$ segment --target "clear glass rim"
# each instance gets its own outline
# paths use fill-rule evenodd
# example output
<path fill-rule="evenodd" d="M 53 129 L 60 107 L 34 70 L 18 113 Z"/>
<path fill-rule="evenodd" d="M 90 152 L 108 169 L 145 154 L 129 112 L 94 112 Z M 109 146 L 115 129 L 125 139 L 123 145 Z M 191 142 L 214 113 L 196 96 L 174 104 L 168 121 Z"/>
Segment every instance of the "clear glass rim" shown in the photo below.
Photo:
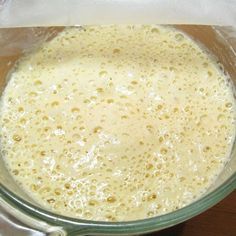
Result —
<path fill-rule="evenodd" d="M 46 222 L 55 226 L 61 226 L 67 231 L 82 231 L 85 233 L 110 233 L 116 234 L 129 233 L 142 233 L 149 232 L 166 228 L 175 225 L 184 221 L 204 211 L 217 203 L 229 194 L 236 189 L 236 172 L 233 175 L 218 187 L 218 188 L 206 195 L 192 203 L 180 209 L 173 212 L 151 218 L 133 221 L 117 222 L 111 222 L 97 221 L 85 220 L 63 216 L 49 211 L 41 208 L 26 201 L 19 197 L 0 183 L 0 197 L 12 206 L 17 209 L 27 214 L 27 215 Z"/>

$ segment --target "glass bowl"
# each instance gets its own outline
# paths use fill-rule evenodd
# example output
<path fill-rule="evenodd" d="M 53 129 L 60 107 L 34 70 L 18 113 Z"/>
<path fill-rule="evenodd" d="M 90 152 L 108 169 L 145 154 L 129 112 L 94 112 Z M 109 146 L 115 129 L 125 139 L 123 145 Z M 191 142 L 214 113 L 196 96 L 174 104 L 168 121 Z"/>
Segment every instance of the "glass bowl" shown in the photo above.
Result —
<path fill-rule="evenodd" d="M 113 222 L 89 221 L 66 217 L 51 212 L 42 208 L 21 190 L 9 174 L 4 165 L 1 157 L 0 159 L 0 219 L 5 220 L 16 234 L 19 235 L 19 228 L 25 232 L 38 232 L 34 235 L 119 235 L 124 235 L 141 234 L 160 230 L 183 222 L 213 206 L 233 191 L 236 187 L 236 144 L 234 143 L 230 160 L 226 165 L 224 169 L 215 182 L 202 197 L 185 207 L 167 214 L 147 219 L 125 222 Z M 42 28 L 36 27 L 34 28 L 22 28 L 0 29 L 0 96 L 7 82 L 7 76 L 10 72 L 12 67 L 21 56 L 26 52 L 32 50 L 46 40 L 49 40 L 64 28 L 56 27 Z M 224 70 L 230 77 L 234 89 L 236 81 L 236 30 L 231 27 L 219 27 L 203 26 L 181 25 L 175 27 L 183 31 L 206 48 L 213 55 L 214 55 Z M 26 233 L 21 235 L 28 235 Z"/>

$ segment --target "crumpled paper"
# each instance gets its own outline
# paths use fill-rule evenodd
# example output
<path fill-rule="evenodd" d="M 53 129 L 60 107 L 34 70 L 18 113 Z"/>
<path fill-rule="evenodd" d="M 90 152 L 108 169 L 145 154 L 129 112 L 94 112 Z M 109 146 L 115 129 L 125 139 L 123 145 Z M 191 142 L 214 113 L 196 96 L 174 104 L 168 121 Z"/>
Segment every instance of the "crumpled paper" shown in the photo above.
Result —
<path fill-rule="evenodd" d="M 236 26 L 236 0 L 0 0 L 0 28 L 15 27 L 50 26 L 65 26 L 80 25 L 103 24 L 122 24 L 133 23 L 146 24 L 150 23 L 159 24 L 186 24 L 213 25 Z"/>

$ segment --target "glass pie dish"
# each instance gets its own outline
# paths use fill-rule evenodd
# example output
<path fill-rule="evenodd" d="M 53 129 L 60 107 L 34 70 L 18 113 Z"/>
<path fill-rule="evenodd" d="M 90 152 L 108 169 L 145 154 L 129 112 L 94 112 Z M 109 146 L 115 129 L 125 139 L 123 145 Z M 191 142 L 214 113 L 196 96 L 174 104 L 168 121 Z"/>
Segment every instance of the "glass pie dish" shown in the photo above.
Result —
<path fill-rule="evenodd" d="M 83 220 L 66 217 L 56 214 L 44 209 L 23 192 L 10 175 L 5 167 L 2 158 L 0 158 L 0 213 L 0 218 L 7 224 L 9 224 L 13 231 L 19 232 L 19 228 L 23 231 L 22 235 L 26 235 L 31 231 L 37 235 L 126 235 L 141 234 L 160 230 L 180 223 L 206 210 L 221 200 L 236 189 L 236 144 L 234 143 L 230 159 L 224 169 L 213 185 L 209 188 L 207 192 L 194 202 L 185 207 L 167 214 L 146 219 L 134 221 L 122 222 L 107 222 Z M 7 76 L 18 59 L 26 52 L 32 50 L 43 42 L 52 38 L 64 28 L 62 27 L 53 27 L 45 28 L 36 27 L 32 28 L 22 28 L 0 29 L 0 96 L 3 91 L 7 83 Z M 230 27 L 221 27 L 201 26 L 181 25 L 175 27 L 184 32 L 205 47 L 211 54 L 215 56 L 225 72 L 230 76 L 233 89 L 236 82 L 236 31 Z"/>

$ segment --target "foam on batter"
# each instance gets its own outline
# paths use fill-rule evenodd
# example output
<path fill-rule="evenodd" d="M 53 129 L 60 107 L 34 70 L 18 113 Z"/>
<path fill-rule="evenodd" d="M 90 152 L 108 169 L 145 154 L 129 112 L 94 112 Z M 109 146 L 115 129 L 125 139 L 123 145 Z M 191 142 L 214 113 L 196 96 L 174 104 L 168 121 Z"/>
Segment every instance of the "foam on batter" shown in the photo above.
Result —
<path fill-rule="evenodd" d="M 176 210 L 190 203 L 203 194 L 222 170 L 229 156 L 235 134 L 235 102 L 227 78 L 220 70 L 212 58 L 194 42 L 182 33 L 169 27 L 122 25 L 124 26 L 99 26 L 67 29 L 33 53 L 27 55 L 19 61 L 13 72 L 1 100 L 0 113 L 0 127 L 1 151 L 8 170 L 23 189 L 37 202 L 48 209 L 67 216 L 87 219 L 111 221 L 123 221 L 147 218 Z"/>

